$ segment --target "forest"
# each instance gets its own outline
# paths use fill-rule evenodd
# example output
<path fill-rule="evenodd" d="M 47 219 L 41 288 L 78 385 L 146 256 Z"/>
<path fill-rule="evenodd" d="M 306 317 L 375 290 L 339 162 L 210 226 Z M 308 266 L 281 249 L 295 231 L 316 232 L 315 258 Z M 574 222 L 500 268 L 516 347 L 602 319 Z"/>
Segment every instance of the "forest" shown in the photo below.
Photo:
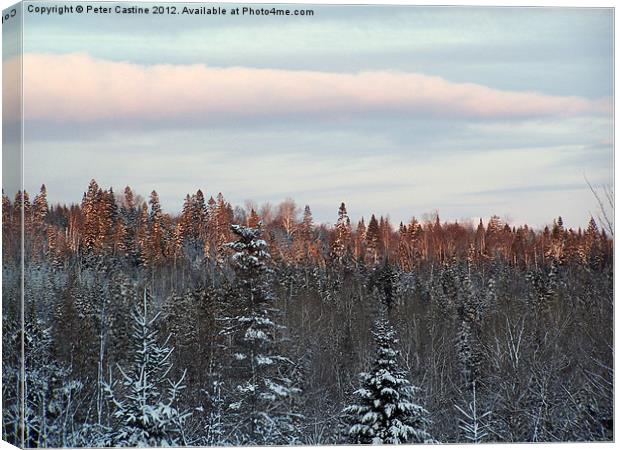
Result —
<path fill-rule="evenodd" d="M 478 223 L 444 222 L 437 216 L 394 225 L 388 217 L 373 216 L 351 224 L 345 204 L 334 205 L 334 226 L 314 222 L 310 206 L 300 207 L 291 199 L 276 204 L 233 206 L 220 194 L 207 198 L 201 190 L 187 195 L 179 215 L 164 212 L 154 190 L 146 200 L 128 186 L 121 195 L 91 181 L 79 204 L 49 205 L 45 186 L 31 199 L 26 191 L 2 198 L 3 268 L 2 439 L 23 447 L 194 446 L 613 441 L 613 229 L 591 217 L 587 229 L 567 229 L 559 216 L 543 229 L 509 225 L 496 216 Z"/>

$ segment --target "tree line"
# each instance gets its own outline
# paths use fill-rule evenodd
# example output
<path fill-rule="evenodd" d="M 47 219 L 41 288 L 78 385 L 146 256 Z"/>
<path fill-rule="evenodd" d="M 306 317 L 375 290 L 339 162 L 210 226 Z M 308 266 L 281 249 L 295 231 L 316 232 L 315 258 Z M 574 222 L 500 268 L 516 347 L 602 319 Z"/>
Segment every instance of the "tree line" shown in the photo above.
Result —
<path fill-rule="evenodd" d="M 128 187 L 119 195 L 92 180 L 79 205 L 48 205 L 45 185 L 33 199 L 20 191 L 12 201 L 3 192 L 3 435 L 8 441 L 31 447 L 103 446 L 326 444 L 343 443 L 585 441 L 613 439 L 613 238 L 591 218 L 585 230 L 566 229 L 560 217 L 543 230 L 506 225 L 497 216 L 476 225 L 433 219 L 392 225 L 388 217 L 374 217 L 352 224 L 342 202 L 333 226 L 314 223 L 310 207 L 300 208 L 290 199 L 277 205 L 234 207 L 220 194 L 207 200 L 202 191 L 187 195 L 180 215 L 165 214 L 154 190 L 146 201 Z M 24 330 L 21 326 L 21 227 L 24 231 Z M 22 339 L 27 353 L 20 357 Z"/>
<path fill-rule="evenodd" d="M 561 216 L 554 220 L 552 225 L 538 231 L 526 226 L 512 227 L 494 215 L 485 225 L 481 218 L 476 227 L 466 223 L 442 223 L 438 215 L 422 223 L 414 217 L 408 222 L 394 227 L 388 217 L 371 215 L 367 222 L 363 218 L 354 226 L 348 217 L 345 203 L 340 204 L 334 227 L 313 223 L 312 213 L 308 204 L 301 210 L 292 199 L 285 200 L 276 207 L 266 203 L 260 208 L 250 203 L 246 208 L 234 207 L 220 194 L 207 200 L 201 190 L 186 196 L 181 213 L 175 217 L 163 212 L 157 192 L 152 191 L 147 202 L 127 186 L 122 196 L 102 188 L 92 179 L 80 205 L 48 205 L 45 185 L 31 202 L 27 192 L 18 192 L 13 202 L 3 193 L 3 222 L 6 235 L 17 232 L 21 226 L 22 207 L 26 242 L 26 258 L 51 260 L 56 264 L 65 264 L 72 256 L 103 255 L 122 258 L 129 262 L 147 267 L 160 266 L 186 260 L 196 263 L 218 259 L 226 253 L 223 245 L 231 239 L 230 224 L 253 226 L 262 221 L 275 262 L 287 264 L 309 264 L 324 267 L 334 261 L 375 265 L 386 258 L 404 270 L 411 270 L 427 262 L 445 263 L 454 259 L 472 257 L 478 261 L 499 256 L 509 264 L 525 268 L 546 264 L 553 260 L 603 264 L 611 257 L 612 243 L 607 230 L 600 229 L 592 216 L 586 229 L 565 229 Z M 8 241 L 4 249 L 5 257 L 17 256 L 19 247 L 15 241 Z"/>

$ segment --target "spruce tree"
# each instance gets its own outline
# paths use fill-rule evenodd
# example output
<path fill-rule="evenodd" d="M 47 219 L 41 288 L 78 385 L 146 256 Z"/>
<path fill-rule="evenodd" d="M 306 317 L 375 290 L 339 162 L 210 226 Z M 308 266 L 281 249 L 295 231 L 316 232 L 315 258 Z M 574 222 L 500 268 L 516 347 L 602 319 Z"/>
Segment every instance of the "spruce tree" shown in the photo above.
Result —
<path fill-rule="evenodd" d="M 381 248 L 381 235 L 379 224 L 374 214 L 373 214 L 369 222 L 366 232 L 366 246 L 369 256 L 369 261 L 375 264 L 378 262 Z"/>
<path fill-rule="evenodd" d="M 75 406 L 66 400 L 82 389 L 82 383 L 72 379 L 71 369 L 56 359 L 53 354 L 53 341 L 50 329 L 30 311 L 26 316 L 23 330 L 18 322 L 4 316 L 5 326 L 3 337 L 3 365 L 2 369 L 3 385 L 3 438 L 14 445 L 26 448 L 45 447 L 62 447 L 69 446 L 68 435 L 71 422 L 75 413 Z M 24 361 L 21 352 L 22 336 L 24 348 Z"/>
<path fill-rule="evenodd" d="M 82 240 L 84 251 L 87 253 L 91 252 L 96 246 L 99 233 L 99 226 L 97 214 L 97 209 L 98 195 L 100 188 L 94 179 L 92 179 L 89 184 L 87 192 L 84 194 L 81 206 L 83 217 Z"/>
<path fill-rule="evenodd" d="M 122 223 L 125 230 L 122 248 L 126 257 L 130 259 L 133 263 L 138 263 L 139 247 L 136 234 L 138 223 L 139 212 L 136 206 L 133 190 L 127 185 L 124 190 L 124 197 L 120 209 L 120 213 L 119 221 Z"/>
<path fill-rule="evenodd" d="M 257 227 L 260 221 L 260 219 L 254 208 L 252 208 L 248 217 L 248 218 L 247 222 L 249 227 L 253 228 Z"/>
<path fill-rule="evenodd" d="M 153 266 L 158 264 L 163 261 L 164 255 L 165 241 L 163 219 L 163 214 L 160 203 L 159 197 L 156 191 L 152 191 L 150 196 L 149 203 L 151 209 L 149 214 L 148 223 L 148 232 L 147 245 L 145 249 L 147 265 Z"/>
<path fill-rule="evenodd" d="M 357 226 L 355 236 L 355 257 L 359 263 L 364 264 L 365 260 L 366 252 L 365 244 L 366 234 L 366 227 L 363 216 Z"/>
<path fill-rule="evenodd" d="M 192 208 L 192 218 L 194 227 L 196 231 L 196 235 L 197 239 L 204 240 L 206 236 L 207 214 L 207 208 L 203 192 L 199 188 L 196 193 L 193 197 Z"/>
<path fill-rule="evenodd" d="M 33 205 L 33 221 L 36 231 L 40 232 L 42 227 L 44 227 L 45 221 L 49 212 L 49 209 L 47 199 L 47 193 L 46 186 L 43 184 L 40 189 L 39 194 L 34 198 Z"/>
<path fill-rule="evenodd" d="M 158 344 L 158 331 L 156 327 L 159 315 L 150 316 L 149 309 L 150 297 L 145 289 L 141 307 L 135 307 L 132 313 L 133 329 L 130 342 L 132 359 L 126 368 L 118 366 L 121 376 L 121 381 L 105 384 L 112 410 L 113 424 L 110 440 L 114 446 L 129 446 L 150 447 L 187 445 L 184 434 L 184 423 L 190 413 L 179 410 L 176 406 L 177 396 L 183 388 L 183 377 L 175 383 L 168 377 L 172 366 L 170 357 L 173 350 L 167 347 L 167 340 L 162 344 Z"/>
<path fill-rule="evenodd" d="M 234 381 L 228 404 L 228 412 L 237 442 L 244 445 L 253 444 L 294 444 L 299 442 L 298 420 L 302 417 L 295 412 L 295 403 L 300 391 L 295 382 L 295 366 L 289 358 L 280 354 L 281 336 L 286 327 L 276 323 L 279 311 L 274 304 L 275 299 L 269 287 L 270 270 L 267 264 L 270 258 L 266 243 L 261 237 L 260 222 L 259 227 L 253 228 L 232 224 L 231 229 L 237 240 L 226 245 L 233 251 L 232 264 L 235 271 L 238 300 L 234 314 L 225 318 L 225 333 L 229 335 L 232 342 L 230 370 Z"/>
<path fill-rule="evenodd" d="M 299 264 L 303 264 L 309 262 L 310 250 L 313 239 L 313 219 L 310 207 L 307 204 L 304 209 L 302 221 L 296 231 L 296 234 L 294 242 L 294 247 L 295 251 L 294 253 L 295 261 Z"/>
<path fill-rule="evenodd" d="M 300 230 L 300 235 L 304 240 L 309 241 L 312 239 L 313 219 L 311 210 L 309 205 L 305 205 L 303 215 L 302 222 Z"/>
<path fill-rule="evenodd" d="M 332 247 L 332 256 L 335 261 L 340 264 L 345 264 L 350 259 L 351 253 L 350 245 L 351 243 L 351 227 L 345 204 L 341 203 L 338 214 L 338 219 L 335 226 L 335 235 Z"/>
<path fill-rule="evenodd" d="M 428 443 L 433 441 L 427 430 L 430 423 L 426 409 L 415 402 L 414 397 L 417 388 L 411 384 L 397 363 L 399 352 L 393 347 L 397 342 L 394 331 L 385 318 L 377 320 L 373 334 L 376 345 L 376 355 L 371 373 L 361 373 L 362 385 L 355 393 L 358 401 L 344 409 L 349 426 L 348 434 L 352 444 L 385 444 Z"/>

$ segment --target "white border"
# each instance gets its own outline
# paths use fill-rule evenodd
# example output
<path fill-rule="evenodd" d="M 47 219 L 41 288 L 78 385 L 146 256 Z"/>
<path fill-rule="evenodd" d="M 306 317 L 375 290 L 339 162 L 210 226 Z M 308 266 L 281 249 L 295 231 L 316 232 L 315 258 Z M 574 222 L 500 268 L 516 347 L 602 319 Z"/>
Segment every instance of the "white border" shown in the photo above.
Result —
<path fill-rule="evenodd" d="M 426 0 L 422 1 L 400 0 L 379 0 L 374 2 L 361 0 L 342 0 L 332 1 L 324 0 L 304 1 L 298 0 L 276 1 L 272 0 L 273 3 L 303 4 L 319 4 L 328 5 L 332 4 L 351 5 L 396 5 L 441 6 L 524 7 L 595 7 L 614 8 L 614 27 L 615 25 L 615 2 L 611 0 L 595 0 L 585 1 L 547 0 L 511 1 L 505 0 L 501 1 L 483 0 L 470 1 L 458 0 Z M 494 450 L 501 450 L 505 445 L 516 446 L 525 450 L 532 448 L 543 450 L 560 446 L 567 449 L 584 448 L 594 446 L 598 449 L 610 450 L 615 447 L 615 443 L 598 443 L 594 444 L 582 443 L 559 443 L 557 444 L 484 444 L 485 449 Z M 204 1 L 205 4 L 224 3 L 246 4 L 259 3 L 270 3 L 269 1 L 249 0 L 242 1 L 228 0 L 221 0 L 217 2 Z M 614 32 L 614 94 L 617 77 L 617 67 L 616 50 L 618 46 L 618 37 Z M 10 0 L 0 0 L 0 9 L 4 9 L 18 2 Z M 618 292 L 619 283 L 614 270 L 614 302 Z M 360 446 L 351 446 L 343 445 L 332 448 L 352 450 L 359 450 Z M 4 441 L 0 441 L 0 450 L 13 449 L 14 447 Z M 450 444 L 451 448 L 460 449 L 472 448 L 470 445 L 458 444 Z M 618 334 L 615 327 L 614 349 L 618 349 Z M 618 160 L 614 157 L 614 181 L 618 166 Z M 614 310 L 614 324 L 618 324 L 618 308 Z M 64 0 L 63 3 L 86 3 L 79 0 Z M 181 0 L 167 0 L 166 3 L 187 3 Z M 273 450 L 275 447 L 252 447 L 252 449 L 260 449 Z M 614 245 L 614 257 L 617 262 L 618 248 Z M 614 410 L 614 425 L 618 428 L 617 415 Z M 617 208 L 614 215 L 616 224 L 619 215 Z M 329 449 L 330 447 L 319 446 L 314 448 Z M 0 162 L 0 186 L 2 181 L 1 176 L 1 159 Z M 613 377 L 617 387 L 617 373 Z M 614 118 L 616 114 L 616 105 L 614 100 Z M 156 0 L 147 3 L 164 3 Z M 614 137 L 617 126 L 614 122 Z M 134 2 L 126 1 L 126 3 L 141 3 L 138 1 Z M 614 408 L 618 405 L 614 398 Z M 3 39 L 0 32 L 0 45 Z M 3 127 L 0 122 L 0 132 Z M 0 271 L 0 282 L 2 276 Z M 412 448 L 413 446 L 402 446 Z"/>

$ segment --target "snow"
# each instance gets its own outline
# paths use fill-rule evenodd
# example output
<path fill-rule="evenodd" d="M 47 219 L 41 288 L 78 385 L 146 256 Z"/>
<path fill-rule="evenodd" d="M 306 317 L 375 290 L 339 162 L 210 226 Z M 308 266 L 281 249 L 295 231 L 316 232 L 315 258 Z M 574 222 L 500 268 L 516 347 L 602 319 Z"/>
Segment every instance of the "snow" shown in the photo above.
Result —
<path fill-rule="evenodd" d="M 274 361 L 272 358 L 263 356 L 262 355 L 258 355 L 256 358 L 256 360 L 257 364 L 262 365 L 270 365 L 274 363 Z"/>
<path fill-rule="evenodd" d="M 246 340 L 269 340 L 269 339 L 266 333 L 265 333 L 261 330 L 257 330 L 253 328 L 250 328 L 246 331 L 244 336 Z"/>
<path fill-rule="evenodd" d="M 286 387 L 280 384 L 276 383 L 269 379 L 266 379 L 265 382 L 266 386 L 273 392 L 282 397 L 284 397 L 288 396 L 290 392 L 289 388 Z"/>
<path fill-rule="evenodd" d="M 348 433 L 354 443 L 393 444 L 416 442 L 427 442 L 432 440 L 424 428 L 415 428 L 411 425 L 427 427 L 428 422 L 426 409 L 413 403 L 412 398 L 415 389 L 404 376 L 397 366 L 398 351 L 392 347 L 396 341 L 394 332 L 385 319 L 377 320 L 374 336 L 377 347 L 377 358 L 375 359 L 372 373 L 361 373 L 362 387 L 355 391 L 359 402 L 343 409 L 351 424 Z"/>

